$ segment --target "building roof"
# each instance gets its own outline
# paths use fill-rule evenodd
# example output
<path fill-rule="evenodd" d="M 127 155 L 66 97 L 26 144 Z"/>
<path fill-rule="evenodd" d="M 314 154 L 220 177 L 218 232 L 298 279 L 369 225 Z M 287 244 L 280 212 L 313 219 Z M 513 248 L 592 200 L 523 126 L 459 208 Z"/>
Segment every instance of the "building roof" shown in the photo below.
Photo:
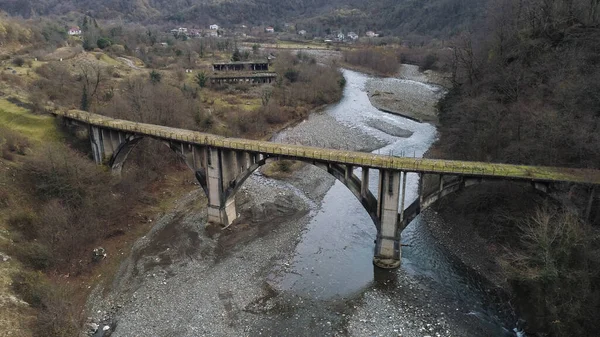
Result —
<path fill-rule="evenodd" d="M 262 61 L 262 60 L 260 61 L 248 61 L 230 62 L 214 62 L 213 65 L 239 65 L 258 64 L 265 64 L 269 62 L 265 61 Z"/>
<path fill-rule="evenodd" d="M 274 73 L 269 73 L 264 72 L 260 73 L 248 73 L 244 74 L 228 75 L 219 75 L 209 76 L 210 78 L 215 79 L 225 79 L 246 78 L 276 78 L 278 74 Z"/>

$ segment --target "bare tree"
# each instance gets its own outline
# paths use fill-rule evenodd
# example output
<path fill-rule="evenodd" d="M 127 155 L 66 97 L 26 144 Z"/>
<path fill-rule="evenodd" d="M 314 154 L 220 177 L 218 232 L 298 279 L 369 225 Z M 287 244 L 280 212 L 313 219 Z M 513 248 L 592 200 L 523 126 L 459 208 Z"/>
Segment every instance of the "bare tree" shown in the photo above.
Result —
<path fill-rule="evenodd" d="M 85 105 L 83 101 L 86 100 L 89 102 L 93 102 L 93 100 L 97 99 L 98 93 L 101 86 L 108 78 L 106 70 L 100 63 L 96 61 L 97 62 L 86 62 L 79 65 L 81 80 L 83 85 L 82 92 L 82 106 Z M 86 105 L 89 106 L 89 103 Z"/>

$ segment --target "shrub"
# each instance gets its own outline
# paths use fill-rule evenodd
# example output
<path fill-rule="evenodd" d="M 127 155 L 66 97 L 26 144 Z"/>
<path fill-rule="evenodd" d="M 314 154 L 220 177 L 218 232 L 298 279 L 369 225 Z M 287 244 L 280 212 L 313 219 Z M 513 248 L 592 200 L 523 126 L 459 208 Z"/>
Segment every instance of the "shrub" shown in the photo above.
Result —
<path fill-rule="evenodd" d="M 399 65 L 397 57 L 392 53 L 380 49 L 370 48 L 364 48 L 366 49 L 361 49 L 344 52 L 344 61 L 352 65 L 368 68 L 373 70 L 378 73 L 386 75 L 394 74 L 398 71 Z"/>
<path fill-rule="evenodd" d="M 207 75 L 203 72 L 199 72 L 196 76 L 195 81 L 196 79 L 196 83 L 200 86 L 199 87 L 203 88 L 207 85 L 206 84 L 208 78 Z"/>
<path fill-rule="evenodd" d="M 277 161 L 276 162 L 276 168 L 281 172 L 288 172 L 291 170 L 292 162 L 293 161 L 285 160 L 279 160 Z"/>
<path fill-rule="evenodd" d="M 70 301 L 71 295 L 67 288 L 60 288 L 51 284 L 41 272 L 21 271 L 12 275 L 12 286 L 14 291 L 25 301 L 35 308 L 39 309 L 36 322 L 33 327 L 34 331 L 34 336 L 43 336 L 66 337 L 77 336 L 79 332 L 79 326 L 76 314 L 74 314 L 76 309 Z"/>
<path fill-rule="evenodd" d="M 299 71 L 295 69 L 291 68 L 288 68 L 284 74 L 284 77 L 293 83 L 297 81 L 299 77 Z"/>
<path fill-rule="evenodd" d="M 26 154 L 31 145 L 28 139 L 16 132 L 9 129 L 4 128 L 0 128 L 0 142 L 2 149 L 12 153 L 16 153 L 22 155 Z M 3 156 L 5 152 L 3 150 Z M 9 159 L 8 157 L 4 159 Z"/>
<path fill-rule="evenodd" d="M 12 287 L 16 294 L 17 294 L 26 302 L 35 308 L 43 308 L 45 298 L 49 292 L 49 284 L 45 277 L 41 272 L 29 271 L 21 271 L 12 275 Z"/>
<path fill-rule="evenodd" d="M 7 220 L 7 224 L 12 228 L 16 230 L 29 240 L 37 239 L 38 235 L 38 219 L 36 215 L 33 211 L 23 209 L 10 216 Z"/>
<path fill-rule="evenodd" d="M 36 242 L 21 242 L 16 245 L 14 249 L 14 253 L 18 260 L 33 269 L 38 270 L 45 270 L 52 266 L 52 256 L 48 248 L 44 245 L 40 243 Z"/>
<path fill-rule="evenodd" d="M 432 69 L 433 65 L 437 62 L 438 58 L 437 55 L 430 53 L 429 55 L 428 53 L 420 64 L 420 70 L 423 71 L 427 70 Z"/>
<path fill-rule="evenodd" d="M 152 70 L 152 71 L 149 76 L 150 76 L 150 81 L 154 84 L 156 84 L 160 82 L 162 78 L 162 74 L 155 70 Z"/>
<path fill-rule="evenodd" d="M 77 309 L 69 300 L 71 297 L 70 291 L 65 288 L 59 288 L 54 286 L 44 299 L 44 305 L 42 310 L 38 312 L 37 319 L 34 328 L 34 336 L 39 337 L 53 336 L 56 337 L 68 337 L 80 335 L 80 326 L 77 314 Z"/>
<path fill-rule="evenodd" d="M 25 60 L 21 57 L 17 57 L 12 60 L 13 65 L 20 67 L 21 67 L 25 64 Z"/>
<path fill-rule="evenodd" d="M 208 131 L 209 130 L 213 127 L 214 123 L 214 118 L 211 114 L 198 112 L 195 116 L 195 119 L 196 123 L 200 129 L 200 130 L 204 131 Z"/>
<path fill-rule="evenodd" d="M 113 42 L 112 41 L 111 39 L 104 37 L 102 37 L 97 40 L 97 45 L 100 49 L 104 49 L 111 46 Z"/>

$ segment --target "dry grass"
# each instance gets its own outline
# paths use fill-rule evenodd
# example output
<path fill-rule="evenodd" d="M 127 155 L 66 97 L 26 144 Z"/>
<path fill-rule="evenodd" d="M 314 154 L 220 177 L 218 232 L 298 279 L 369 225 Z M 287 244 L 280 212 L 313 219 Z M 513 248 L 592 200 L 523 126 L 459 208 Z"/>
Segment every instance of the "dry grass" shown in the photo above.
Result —
<path fill-rule="evenodd" d="M 269 162 L 260 168 L 260 172 L 265 176 L 269 178 L 278 179 L 284 179 L 289 177 L 296 171 L 301 168 L 306 164 L 300 161 L 278 160 L 280 161 L 273 161 Z"/>
<path fill-rule="evenodd" d="M 65 60 L 70 59 L 76 56 L 83 51 L 81 47 L 63 47 L 57 49 L 53 52 L 44 56 L 42 60 L 49 61 L 53 60 L 57 61 L 61 59 Z"/>

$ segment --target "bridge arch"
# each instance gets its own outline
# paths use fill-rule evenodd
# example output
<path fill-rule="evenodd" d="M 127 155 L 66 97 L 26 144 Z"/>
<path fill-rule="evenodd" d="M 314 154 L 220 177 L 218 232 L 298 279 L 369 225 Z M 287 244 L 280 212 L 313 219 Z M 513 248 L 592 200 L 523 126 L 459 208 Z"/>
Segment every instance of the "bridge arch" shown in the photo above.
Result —
<path fill-rule="evenodd" d="M 304 160 L 296 158 L 288 158 L 284 156 L 268 156 L 256 162 L 240 173 L 235 178 L 224 192 L 224 198 L 226 203 L 232 201 L 243 184 L 254 172 L 264 165 L 282 160 L 299 161 L 314 166 L 323 170 L 328 173 L 343 184 L 357 199 L 365 209 L 371 218 L 378 231 L 380 228 L 380 219 L 377 213 L 377 200 L 368 187 L 368 175 L 363 175 L 363 180 L 359 179 L 353 172 L 353 167 L 349 166 L 330 163 L 326 164 L 308 160 Z M 364 168 L 362 170 L 369 170 Z M 366 183 L 364 180 L 366 177 Z"/>
<path fill-rule="evenodd" d="M 300 158 L 289 158 L 286 156 L 265 156 L 247 167 L 235 176 L 233 180 L 228 182 L 221 197 L 221 203 L 225 205 L 233 202 L 237 193 L 245 181 L 257 170 L 261 167 L 269 163 L 281 160 L 296 160 L 319 168 L 327 172 L 347 187 L 349 191 L 353 194 L 365 209 L 371 218 L 378 232 L 381 225 L 377 210 L 378 206 L 378 202 L 376 198 L 368 188 L 368 174 L 363 174 L 362 180 L 357 177 L 353 171 L 354 167 L 349 165 L 343 165 L 332 163 L 322 163 L 309 160 L 304 160 Z M 196 178 L 203 189 L 207 197 L 209 197 L 209 190 L 207 177 L 206 158 L 195 158 L 179 143 L 161 141 L 167 146 L 194 172 Z M 131 153 L 145 137 L 141 136 L 132 136 L 123 138 L 121 143 L 118 145 L 108 161 L 108 166 L 116 173 L 120 173 L 126 161 Z M 362 168 L 362 170 L 368 170 L 367 168 Z"/>
<path fill-rule="evenodd" d="M 498 181 L 498 179 L 487 179 L 480 177 L 456 176 L 447 177 L 438 174 L 439 184 L 437 188 L 425 192 L 424 185 L 424 177 L 421 173 L 419 185 L 419 198 L 412 203 L 403 211 L 403 215 L 399 220 L 399 228 L 401 231 L 409 225 L 420 213 L 429 208 L 439 200 L 447 196 L 461 191 L 468 187 L 479 185 L 487 182 Z M 540 182 L 535 182 L 513 181 L 513 183 L 530 185 L 538 191 L 549 196 L 549 184 Z"/>

